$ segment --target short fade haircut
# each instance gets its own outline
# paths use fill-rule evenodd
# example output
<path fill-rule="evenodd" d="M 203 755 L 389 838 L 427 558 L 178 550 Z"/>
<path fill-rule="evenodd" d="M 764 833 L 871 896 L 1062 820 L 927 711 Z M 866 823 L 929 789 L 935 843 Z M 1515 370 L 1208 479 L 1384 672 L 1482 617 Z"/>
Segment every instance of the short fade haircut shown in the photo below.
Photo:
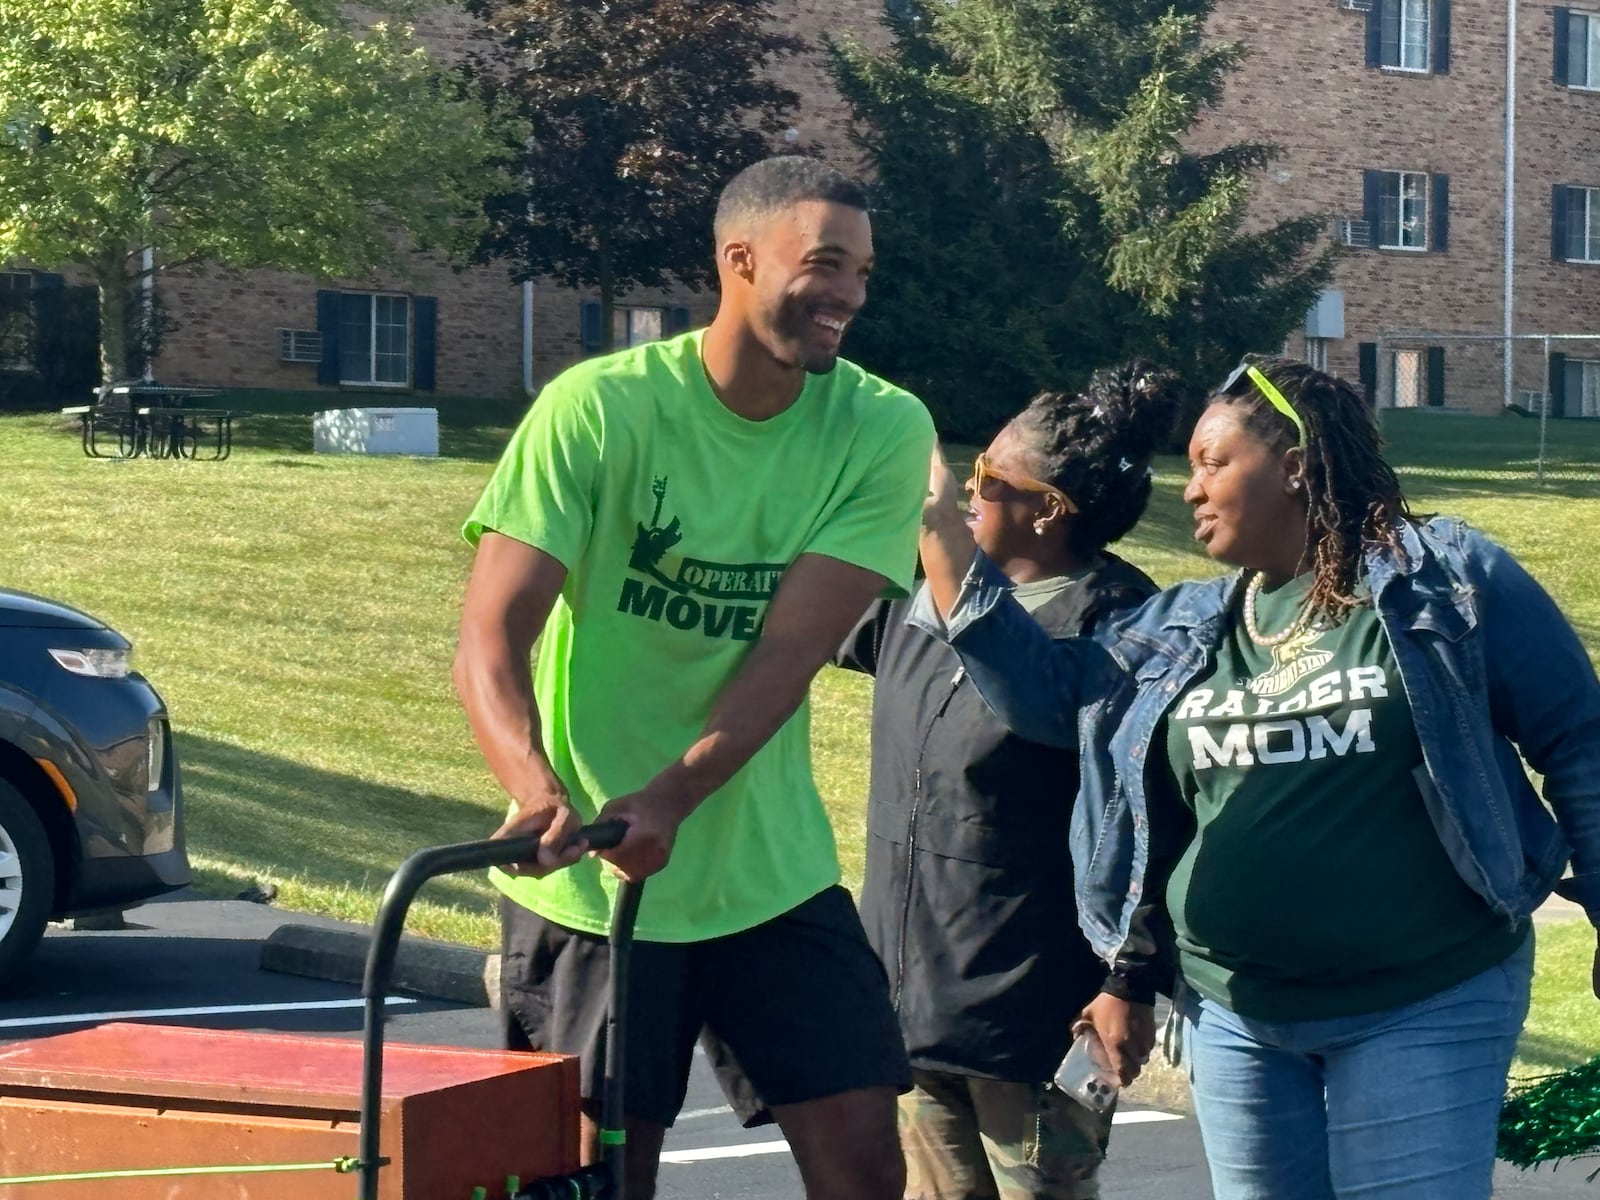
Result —
<path fill-rule="evenodd" d="M 767 158 L 742 170 L 724 187 L 715 214 L 714 233 L 719 244 L 732 227 L 766 218 L 803 202 L 823 200 L 869 212 L 870 204 L 866 190 L 862 184 L 814 158 L 798 153 Z"/>

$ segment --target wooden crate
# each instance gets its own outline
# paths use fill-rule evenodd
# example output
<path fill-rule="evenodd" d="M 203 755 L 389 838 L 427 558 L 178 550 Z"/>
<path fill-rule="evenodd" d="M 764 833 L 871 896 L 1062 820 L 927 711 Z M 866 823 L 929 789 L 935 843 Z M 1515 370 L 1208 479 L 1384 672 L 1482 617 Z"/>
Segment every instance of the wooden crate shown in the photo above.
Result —
<path fill-rule="evenodd" d="M 356 1156 L 362 1049 L 354 1040 L 130 1024 L 108 1025 L 0 1048 L 0 1177 L 165 1167 L 316 1162 Z M 381 1126 L 382 1154 L 392 1161 L 381 1173 L 383 1200 L 470 1200 L 475 1186 L 484 1186 L 491 1198 L 504 1197 L 507 1176 L 529 1181 L 571 1171 L 578 1165 L 580 1112 L 577 1060 L 553 1055 L 394 1044 L 385 1045 Z M 113 1195 L 123 1200 L 355 1200 L 359 1177 L 330 1171 L 156 1178 L 0 1187 L 2 1200 L 65 1200 Z"/>

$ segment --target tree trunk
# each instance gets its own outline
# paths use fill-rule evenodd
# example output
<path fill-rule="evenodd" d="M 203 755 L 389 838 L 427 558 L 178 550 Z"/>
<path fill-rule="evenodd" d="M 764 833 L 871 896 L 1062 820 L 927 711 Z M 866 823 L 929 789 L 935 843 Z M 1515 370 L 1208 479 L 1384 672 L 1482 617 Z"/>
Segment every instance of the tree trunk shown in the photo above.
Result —
<path fill-rule="evenodd" d="M 126 307 L 128 294 L 128 283 L 125 251 L 114 249 L 104 253 L 95 264 L 95 270 L 99 301 L 101 365 L 102 383 L 109 383 L 127 377 Z"/>
<path fill-rule="evenodd" d="M 615 349 L 613 326 L 616 292 L 609 232 L 602 227 L 597 238 L 598 279 L 601 313 L 601 333 L 600 344 L 602 353 L 609 353 Z"/>

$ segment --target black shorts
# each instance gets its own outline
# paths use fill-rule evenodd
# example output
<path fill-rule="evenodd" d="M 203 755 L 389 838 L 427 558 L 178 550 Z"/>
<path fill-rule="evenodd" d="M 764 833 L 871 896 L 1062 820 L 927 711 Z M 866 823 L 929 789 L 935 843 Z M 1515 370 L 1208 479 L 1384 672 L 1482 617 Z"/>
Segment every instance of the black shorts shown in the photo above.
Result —
<path fill-rule="evenodd" d="M 911 1076 L 882 965 L 867 942 L 850 894 L 837 885 L 762 925 L 725 937 L 694 943 L 636 942 L 632 950 L 625 1034 L 624 1096 L 627 1116 L 671 1126 L 684 1102 L 695 1041 L 703 1041 L 710 1064 L 737 1115 L 748 1127 L 771 1122 L 769 1106 L 799 1103 L 873 1085 L 909 1091 Z M 566 929 L 507 899 L 502 899 L 502 1015 L 506 1048 L 581 1055 L 585 1111 L 596 1117 L 601 1094 L 610 952 L 605 938 Z"/>

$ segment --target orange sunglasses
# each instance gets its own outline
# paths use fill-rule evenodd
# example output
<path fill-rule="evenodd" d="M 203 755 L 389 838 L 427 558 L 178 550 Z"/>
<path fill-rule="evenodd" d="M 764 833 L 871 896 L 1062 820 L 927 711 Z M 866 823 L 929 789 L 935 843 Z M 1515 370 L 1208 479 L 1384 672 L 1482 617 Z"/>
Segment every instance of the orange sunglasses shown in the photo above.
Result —
<path fill-rule="evenodd" d="M 1075 514 L 1080 511 L 1074 501 L 1058 488 L 1030 477 L 1010 473 L 994 468 L 985 455 L 981 453 L 975 458 L 973 466 L 972 485 L 973 494 L 982 495 L 987 480 L 992 478 L 1021 491 L 1057 497 L 1067 514 Z"/>

